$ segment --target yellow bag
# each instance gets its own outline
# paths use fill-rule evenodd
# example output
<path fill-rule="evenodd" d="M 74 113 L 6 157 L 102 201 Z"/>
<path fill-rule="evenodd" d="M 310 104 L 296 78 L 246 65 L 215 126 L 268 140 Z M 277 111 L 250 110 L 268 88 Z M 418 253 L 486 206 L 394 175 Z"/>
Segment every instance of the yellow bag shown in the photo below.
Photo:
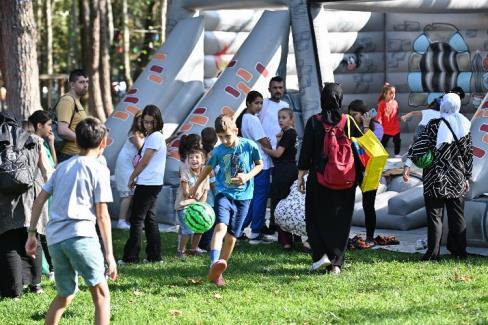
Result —
<path fill-rule="evenodd" d="M 351 141 L 356 142 L 362 150 L 367 155 L 366 159 L 360 158 L 362 162 L 366 162 L 362 183 L 360 185 L 362 192 L 365 192 L 377 189 L 388 157 L 388 153 L 374 133 L 369 129 L 360 137 L 351 137 Z M 349 124 L 349 120 L 352 120 L 356 127 L 361 130 L 357 125 L 353 117 L 348 118 L 348 129 L 350 128 Z"/>

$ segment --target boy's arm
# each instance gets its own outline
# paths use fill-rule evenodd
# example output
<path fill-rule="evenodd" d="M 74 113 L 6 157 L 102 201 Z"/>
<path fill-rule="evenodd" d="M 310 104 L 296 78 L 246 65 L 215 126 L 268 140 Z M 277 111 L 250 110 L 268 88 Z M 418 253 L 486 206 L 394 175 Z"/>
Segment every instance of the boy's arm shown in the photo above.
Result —
<path fill-rule="evenodd" d="M 117 278 L 117 270 L 115 260 L 113 254 L 112 242 L 111 227 L 110 217 L 106 203 L 96 203 L 95 207 L 96 211 L 97 222 L 103 242 L 105 251 L 106 259 L 108 266 L 108 274 L 113 281 Z"/>
<path fill-rule="evenodd" d="M 36 229 L 38 221 L 42 211 L 43 206 L 48 199 L 50 195 L 47 191 L 42 190 L 38 197 L 35 200 L 32 206 L 32 209 L 30 225 L 28 229 L 28 237 L 27 241 L 25 245 L 26 254 L 33 258 L 37 257 L 35 256 L 37 245 L 37 241 L 36 237 L 37 229 Z"/>
<path fill-rule="evenodd" d="M 189 196 L 190 198 L 194 198 L 198 188 L 202 182 L 206 179 L 211 172 L 212 171 L 212 167 L 209 165 L 207 165 L 202 171 L 199 176 L 198 180 L 196 182 L 193 187 L 190 188 L 189 192 Z"/>

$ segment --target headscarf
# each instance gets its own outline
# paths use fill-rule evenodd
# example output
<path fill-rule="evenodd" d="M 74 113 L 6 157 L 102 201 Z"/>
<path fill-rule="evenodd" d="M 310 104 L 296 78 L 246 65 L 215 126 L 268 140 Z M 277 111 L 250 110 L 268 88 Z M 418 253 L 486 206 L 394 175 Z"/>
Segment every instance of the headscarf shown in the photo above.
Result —
<path fill-rule="evenodd" d="M 466 117 L 459 113 L 461 105 L 461 101 L 460 97 L 456 94 L 452 93 L 446 93 L 442 98 L 440 106 L 440 111 L 441 117 L 445 119 L 450 125 L 452 129 L 458 140 L 462 138 L 467 135 L 470 131 L 471 123 Z M 450 143 L 454 141 L 453 134 L 445 123 L 441 122 L 438 130 L 436 146 L 438 149 L 444 143 Z"/>
<path fill-rule="evenodd" d="M 321 93 L 321 109 L 322 121 L 327 124 L 336 125 L 340 121 L 341 117 L 341 109 L 343 97 L 343 93 L 342 89 L 340 85 L 336 83 L 324 83 L 323 89 Z"/>

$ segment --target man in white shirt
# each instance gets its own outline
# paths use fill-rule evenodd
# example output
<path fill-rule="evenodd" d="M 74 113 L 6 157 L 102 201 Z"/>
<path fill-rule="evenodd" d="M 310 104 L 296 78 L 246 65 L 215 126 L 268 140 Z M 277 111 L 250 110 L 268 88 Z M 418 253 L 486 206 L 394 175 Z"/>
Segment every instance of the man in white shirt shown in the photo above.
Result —
<path fill-rule="evenodd" d="M 282 108 L 289 107 L 288 103 L 282 100 L 285 90 L 284 80 L 279 76 L 274 76 L 270 81 L 268 89 L 270 93 L 270 97 L 265 99 L 264 98 L 262 110 L 259 114 L 259 118 L 261 122 L 264 131 L 266 135 L 270 140 L 272 149 L 276 149 L 277 144 L 277 140 L 276 136 L 281 130 L 278 121 L 278 111 Z"/>

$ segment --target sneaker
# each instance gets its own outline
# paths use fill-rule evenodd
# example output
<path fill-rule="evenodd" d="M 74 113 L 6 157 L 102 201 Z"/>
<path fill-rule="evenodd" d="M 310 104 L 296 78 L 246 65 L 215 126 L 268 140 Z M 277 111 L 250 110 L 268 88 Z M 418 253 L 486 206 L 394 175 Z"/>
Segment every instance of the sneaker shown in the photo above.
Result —
<path fill-rule="evenodd" d="M 336 266 L 333 266 L 330 271 L 330 274 L 337 276 L 340 275 L 341 271 L 340 267 Z"/>
<path fill-rule="evenodd" d="M 125 220 L 118 220 L 115 224 L 113 228 L 119 229 L 123 229 L 127 230 L 130 229 L 130 224 Z"/>
<path fill-rule="evenodd" d="M 208 252 L 205 250 L 201 249 L 197 247 L 196 249 L 192 250 L 191 249 L 189 255 L 192 256 L 201 256 L 206 254 Z"/>
<path fill-rule="evenodd" d="M 48 280 L 51 282 L 55 281 L 54 272 L 49 272 L 48 276 Z"/>
<path fill-rule="evenodd" d="M 312 263 L 310 270 L 311 271 L 316 271 L 321 268 L 323 267 L 324 268 L 330 265 L 331 265 L 331 263 L 327 255 L 328 254 L 324 254 L 321 259 L 320 259 L 317 261 Z"/>
<path fill-rule="evenodd" d="M 208 280 L 218 285 L 219 278 L 221 277 L 223 272 L 227 269 L 227 264 L 226 260 L 221 259 L 219 260 L 218 260 L 214 263 L 211 266 L 208 273 Z"/>
<path fill-rule="evenodd" d="M 44 290 L 42 288 L 40 282 L 39 284 L 33 285 L 29 285 L 29 291 L 34 293 L 36 294 L 40 294 L 44 293 Z"/>
<path fill-rule="evenodd" d="M 163 264 L 163 260 L 152 260 L 144 259 L 143 262 L 143 264 L 150 264 L 148 263 L 155 264 Z"/>
<path fill-rule="evenodd" d="M 117 266 L 118 264 L 120 266 L 130 264 L 122 260 L 118 260 L 117 262 Z"/>
<path fill-rule="evenodd" d="M 186 254 L 186 252 L 184 251 L 177 251 L 176 253 L 176 257 L 181 258 L 183 259 L 187 257 Z"/>
<path fill-rule="evenodd" d="M 240 240 L 246 241 L 250 239 L 249 238 L 246 234 L 246 233 L 243 232 L 241 236 L 237 238 Z"/>
<path fill-rule="evenodd" d="M 266 226 L 262 229 L 261 233 L 265 235 L 274 235 L 276 231 L 276 230 L 270 227 L 266 227 Z"/>
<path fill-rule="evenodd" d="M 255 237 L 254 238 L 250 237 L 249 242 L 249 244 L 253 245 L 262 244 L 270 244 L 273 240 L 267 235 L 261 234 Z"/>
<path fill-rule="evenodd" d="M 222 275 L 220 275 L 218 279 L 215 281 L 213 281 L 217 287 L 221 287 L 225 285 L 225 281 Z"/>

